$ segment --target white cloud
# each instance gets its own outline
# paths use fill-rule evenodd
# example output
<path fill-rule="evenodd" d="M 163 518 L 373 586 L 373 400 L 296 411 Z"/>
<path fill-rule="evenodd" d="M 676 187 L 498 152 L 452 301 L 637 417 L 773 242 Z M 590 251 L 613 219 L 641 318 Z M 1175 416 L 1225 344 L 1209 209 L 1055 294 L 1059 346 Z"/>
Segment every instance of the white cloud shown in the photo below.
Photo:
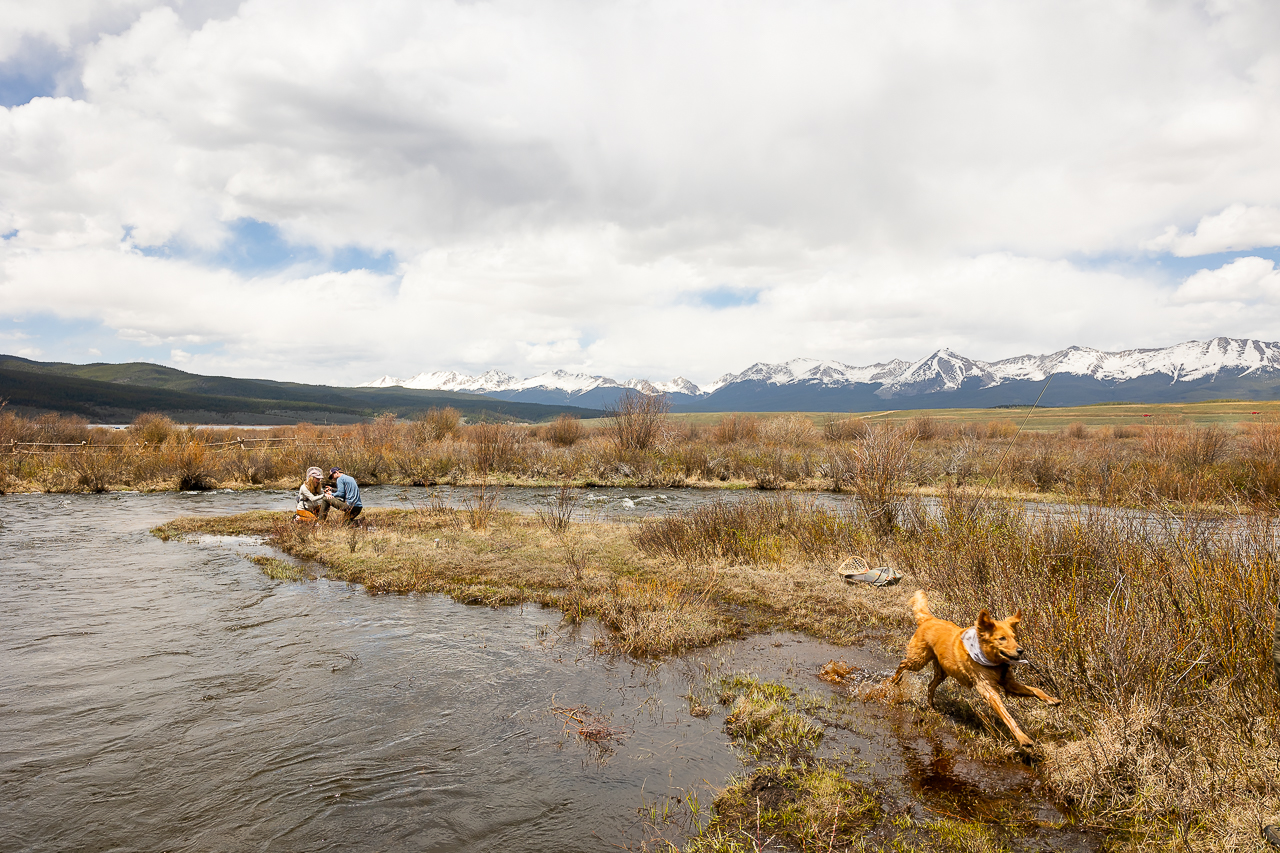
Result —
<path fill-rule="evenodd" d="M 1264 302 L 1280 305 L 1280 271 L 1275 271 L 1273 261 L 1257 257 L 1244 257 L 1213 270 L 1202 270 L 1189 277 L 1176 291 L 1174 301 L 1181 304 L 1229 302 Z"/>
<path fill-rule="evenodd" d="M 1280 206 L 1252 206 L 1236 203 L 1215 215 L 1203 217 L 1193 233 L 1183 233 L 1175 226 L 1168 226 L 1160 236 L 1144 244 L 1144 248 L 1157 251 L 1168 251 L 1178 257 L 1189 257 L 1229 251 L 1246 251 L 1259 248 L 1280 246 Z"/>
<path fill-rule="evenodd" d="M 679 371 L 705 380 L 758 360 L 810 355 L 860 361 L 916 356 L 941 343 L 982 358 L 1077 344 L 1121 347 L 1162 344 L 1202 334 L 1268 334 L 1269 313 L 1241 308 L 1240 288 L 1192 277 L 1175 296 L 1142 272 L 1121 275 L 1066 263 L 1060 258 L 1130 250 L 1170 223 L 1200 222 L 1191 234 L 1172 227 L 1148 247 L 1184 256 L 1280 243 L 1280 46 L 1258 34 L 1278 31 L 1272 4 L 1040 5 L 999 0 L 902 5 L 801 0 L 795 3 L 484 3 L 300 0 L 165 4 L 126 1 L 17 11 L 9 35 L 56 42 L 79 62 L 83 97 L 42 98 L 0 113 L 0 233 L 19 232 L 0 246 L 0 303 L 6 316 L 45 314 L 104 323 L 124 340 L 168 349 L 187 369 L 347 382 L 426 369 L 499 367 L 523 374 L 560 366 L 663 379 Z M 288 239 L 327 251 L 349 245 L 396 253 L 398 274 L 212 270 L 180 256 L 182 247 L 212 253 L 242 217 L 273 224 Z M 759 292 L 758 303 L 717 310 L 695 296 L 707 292 Z M 178 257 L 143 257 L 138 250 L 165 243 Z"/>

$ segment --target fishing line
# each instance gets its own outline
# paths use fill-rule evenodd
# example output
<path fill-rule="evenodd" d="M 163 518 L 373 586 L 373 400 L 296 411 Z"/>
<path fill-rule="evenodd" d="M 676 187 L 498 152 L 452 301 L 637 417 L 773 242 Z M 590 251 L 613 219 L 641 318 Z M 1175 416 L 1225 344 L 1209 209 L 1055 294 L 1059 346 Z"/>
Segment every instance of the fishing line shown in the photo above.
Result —
<path fill-rule="evenodd" d="M 1026 416 L 1008 445 L 997 466 L 984 488 L 984 492 L 989 491 L 997 476 L 999 471 L 1017 439 L 1040 401 L 1047 390 L 1054 374 L 1052 372 L 1048 377 L 1040 393 L 1029 410 Z"/>

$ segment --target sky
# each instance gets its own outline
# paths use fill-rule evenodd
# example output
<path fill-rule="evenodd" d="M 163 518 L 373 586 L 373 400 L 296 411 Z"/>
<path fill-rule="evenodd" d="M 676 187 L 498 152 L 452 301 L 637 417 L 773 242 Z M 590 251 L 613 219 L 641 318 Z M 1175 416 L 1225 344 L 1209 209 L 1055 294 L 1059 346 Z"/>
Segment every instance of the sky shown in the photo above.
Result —
<path fill-rule="evenodd" d="M 1127 2 L 716 0 L 383 1 L 275 0 L 0 0 L 0 353 L 57 361 L 151 361 L 199 373 L 339 384 L 438 370 L 502 370 L 525 377 L 557 368 L 623 378 L 711 380 L 754 364 L 803 357 L 864 364 L 922 357 L 942 347 L 985 361 L 1079 345 L 1115 351 L 1217 336 L 1280 339 L 1280 4 L 1272 2 Z"/>

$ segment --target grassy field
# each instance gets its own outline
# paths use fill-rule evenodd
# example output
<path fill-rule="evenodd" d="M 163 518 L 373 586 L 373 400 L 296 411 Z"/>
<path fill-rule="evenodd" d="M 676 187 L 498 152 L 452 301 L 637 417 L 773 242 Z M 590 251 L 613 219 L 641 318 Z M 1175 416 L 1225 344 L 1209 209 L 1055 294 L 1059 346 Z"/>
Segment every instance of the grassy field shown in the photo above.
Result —
<path fill-rule="evenodd" d="M 1280 401 L 1248 401 L 1222 400 L 1190 403 L 1152 404 L 1122 403 L 1102 403 L 1082 406 L 1033 409 L 1029 406 L 971 409 L 907 409 L 860 413 L 855 416 L 869 421 L 899 423 L 923 417 L 959 426 L 1005 419 L 1019 426 L 1026 420 L 1026 430 L 1057 431 L 1077 422 L 1090 427 L 1141 426 L 1156 420 L 1172 420 L 1201 425 L 1213 424 L 1235 428 L 1242 424 L 1268 418 L 1280 418 Z M 826 423 L 851 417 L 849 413 L 803 412 L 798 413 L 754 413 L 750 416 L 764 420 L 798 414 L 820 427 Z M 674 413 L 669 416 L 674 422 L 709 427 L 720 422 L 727 413 Z M 587 425 L 603 425 L 604 418 L 584 421 Z"/>

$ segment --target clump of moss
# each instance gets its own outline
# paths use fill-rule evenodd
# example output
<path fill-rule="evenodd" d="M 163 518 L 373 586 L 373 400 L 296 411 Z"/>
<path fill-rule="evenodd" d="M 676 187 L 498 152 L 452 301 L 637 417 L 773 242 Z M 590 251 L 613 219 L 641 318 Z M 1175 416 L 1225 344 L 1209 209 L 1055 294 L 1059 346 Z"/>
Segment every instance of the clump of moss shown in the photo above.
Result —
<path fill-rule="evenodd" d="M 307 580 L 312 576 L 302 566 L 276 558 L 261 556 L 250 556 L 250 561 L 258 565 L 265 575 L 276 580 Z"/>
<path fill-rule="evenodd" d="M 825 729 L 787 704 L 795 697 L 793 691 L 783 685 L 760 681 L 753 676 L 738 674 L 721 680 L 719 696 L 720 702 L 731 706 L 725 721 L 725 728 L 728 734 L 747 745 L 751 754 L 757 757 L 786 757 L 797 759 L 809 756 L 821 741 Z"/>
<path fill-rule="evenodd" d="M 709 825 L 686 846 L 686 853 L 708 853 L 712 851 L 757 850 L 774 841 L 802 849 L 847 850 L 854 848 L 863 831 L 880 821 L 881 809 L 873 795 L 861 785 L 847 778 L 840 768 L 822 763 L 804 766 L 790 765 L 760 767 L 745 777 L 733 782 L 714 802 L 715 816 Z"/>

